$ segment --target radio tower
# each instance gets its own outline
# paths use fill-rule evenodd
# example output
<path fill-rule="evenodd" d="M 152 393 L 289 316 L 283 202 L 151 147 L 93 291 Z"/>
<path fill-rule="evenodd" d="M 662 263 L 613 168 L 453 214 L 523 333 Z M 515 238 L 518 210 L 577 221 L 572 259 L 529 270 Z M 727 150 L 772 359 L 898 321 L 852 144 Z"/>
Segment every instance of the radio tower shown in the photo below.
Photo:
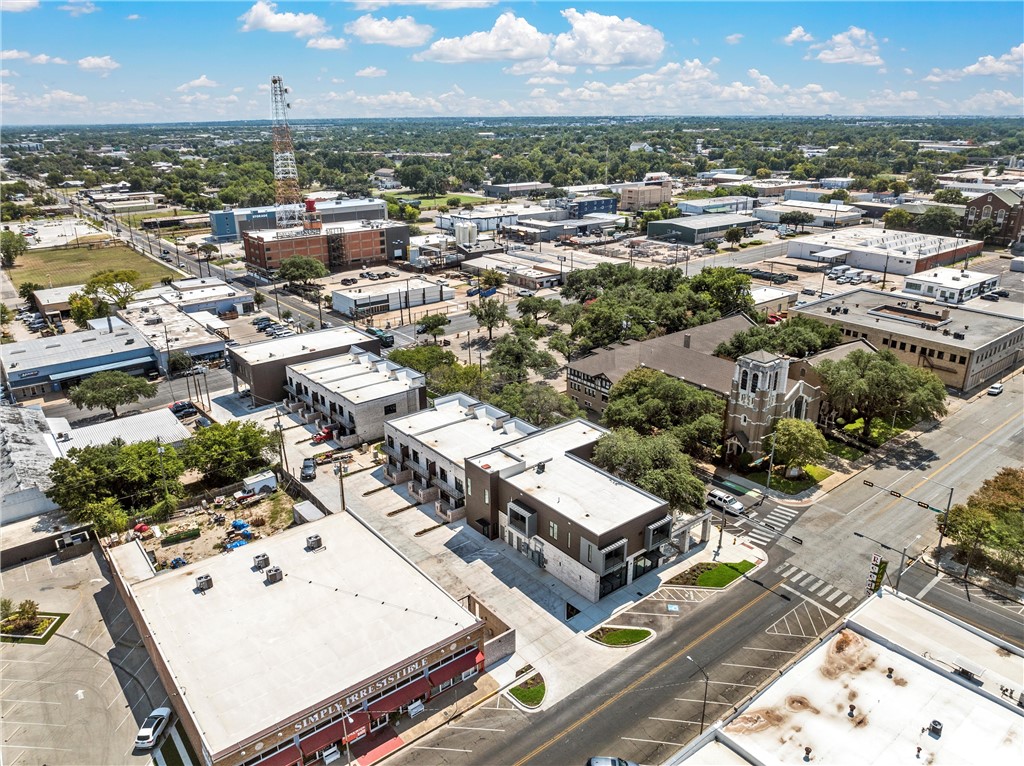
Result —
<path fill-rule="evenodd" d="M 285 87 L 281 76 L 273 76 L 271 80 L 273 155 L 275 186 L 275 202 L 279 205 L 291 205 L 301 202 L 293 143 L 285 111 L 291 107 L 285 98 L 290 89 Z"/>

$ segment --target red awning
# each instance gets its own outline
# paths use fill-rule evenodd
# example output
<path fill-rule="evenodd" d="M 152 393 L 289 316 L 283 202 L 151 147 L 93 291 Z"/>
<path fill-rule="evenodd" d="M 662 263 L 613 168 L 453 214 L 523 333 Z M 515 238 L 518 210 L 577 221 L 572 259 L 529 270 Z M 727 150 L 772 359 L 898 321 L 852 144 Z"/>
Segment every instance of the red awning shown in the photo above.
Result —
<path fill-rule="evenodd" d="M 371 721 L 369 714 L 362 711 L 350 713 L 351 722 L 345 720 L 346 734 L 342 742 L 351 742 L 368 734 Z"/>
<path fill-rule="evenodd" d="M 294 764 L 302 762 L 302 756 L 298 748 L 293 745 L 279 751 L 268 758 L 260 762 L 260 766 L 291 766 Z"/>
<path fill-rule="evenodd" d="M 431 682 L 424 678 L 420 678 L 410 684 L 374 702 L 369 703 L 369 710 L 371 717 L 375 719 L 395 711 L 416 699 L 429 694 L 431 687 Z"/>
<path fill-rule="evenodd" d="M 443 683 L 450 680 L 468 670 L 480 664 L 484 661 L 484 654 L 479 652 L 467 654 L 446 665 L 431 673 L 429 677 L 430 683 L 434 686 L 438 686 Z"/>
<path fill-rule="evenodd" d="M 299 741 L 303 756 L 307 756 L 317 751 L 325 748 L 343 739 L 344 735 L 344 730 L 341 722 L 339 721 L 325 728 L 315 732 L 308 737 Z"/>

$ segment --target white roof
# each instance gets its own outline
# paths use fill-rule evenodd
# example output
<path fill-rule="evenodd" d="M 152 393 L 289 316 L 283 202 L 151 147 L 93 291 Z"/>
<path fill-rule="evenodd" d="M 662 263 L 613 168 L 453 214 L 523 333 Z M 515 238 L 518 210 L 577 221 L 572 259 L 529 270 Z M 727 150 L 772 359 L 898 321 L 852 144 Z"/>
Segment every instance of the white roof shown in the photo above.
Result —
<path fill-rule="evenodd" d="M 937 285 L 955 290 L 967 288 L 990 281 L 998 281 L 998 275 L 950 268 L 938 268 L 916 273 L 907 277 L 907 281 L 922 282 L 929 284 Z"/>
<path fill-rule="evenodd" d="M 798 294 L 794 291 L 770 287 L 756 287 L 751 290 L 751 295 L 754 302 L 755 306 L 767 302 L 778 300 L 785 298 L 795 297 Z"/>
<path fill-rule="evenodd" d="M 0 488 L 5 496 L 34 486 L 44 490 L 52 486 L 49 476 L 49 468 L 59 455 L 42 410 L 28 407 L 2 406 L 0 412 L 0 457 Z"/>
<path fill-rule="evenodd" d="M 374 282 L 359 288 L 332 291 L 333 294 L 342 295 L 355 300 L 369 296 L 377 296 L 393 294 L 404 294 L 408 288 L 409 291 L 424 289 L 441 289 L 440 285 L 419 277 L 414 277 L 407 280 L 405 279 L 389 282 Z"/>
<path fill-rule="evenodd" d="M 312 384 L 321 386 L 331 394 L 339 396 L 353 404 L 382 399 L 401 393 L 425 387 L 425 376 L 421 373 L 388 361 L 368 352 L 357 349 L 350 353 L 289 366 L 288 370 L 293 374 L 304 377 Z"/>
<path fill-rule="evenodd" d="M 721 734 L 756 763 L 793 763 L 803 759 L 803 747 L 811 747 L 814 763 L 888 764 L 914 760 L 917 746 L 922 748 L 920 763 L 1011 763 L 1020 759 L 1024 722 L 1012 701 L 1001 697 L 999 683 L 1019 689 L 1024 667 L 1020 651 L 1010 652 L 979 631 L 962 627 L 937 612 L 885 591 L 852 614 L 845 629 L 821 644 L 771 685 L 723 728 Z M 950 675 L 959 655 L 987 670 L 981 684 L 960 683 Z M 927 728 L 933 720 L 942 723 L 941 737 L 932 737 Z M 848 714 L 851 703 L 856 706 L 852 717 Z"/>
<path fill-rule="evenodd" d="M 293 358 L 309 352 L 332 348 L 340 349 L 371 342 L 374 338 L 349 326 L 302 333 L 297 335 L 248 344 L 230 349 L 230 353 L 251 365 L 266 362 L 272 359 Z"/>
<path fill-rule="evenodd" d="M 65 419 L 50 419 L 51 429 L 55 432 L 67 433 L 69 438 L 59 440 L 58 445 L 65 454 L 70 448 L 80 448 L 91 445 L 105 445 L 118 438 L 129 444 L 155 440 L 159 438 L 162 443 L 172 445 L 178 444 L 191 437 L 191 432 L 165 406 L 153 411 L 114 419 L 84 427 L 67 429 Z"/>
<path fill-rule="evenodd" d="M 186 703 L 192 709 L 210 753 L 218 753 L 254 735 L 365 682 L 476 625 L 476 618 L 384 541 L 349 514 L 335 514 L 255 542 L 244 548 L 150 577 L 140 559 L 146 555 L 133 545 L 114 547 L 110 552 L 115 568 L 132 573 L 131 590 L 154 641 Z M 284 581 L 268 585 L 263 574 L 252 569 L 252 555 L 265 552 L 273 565 L 283 568 Z M 201 595 L 195 591 L 197 575 L 211 575 L 214 586 Z M 306 551 L 306 537 L 319 534 L 325 547 L 316 552 Z"/>

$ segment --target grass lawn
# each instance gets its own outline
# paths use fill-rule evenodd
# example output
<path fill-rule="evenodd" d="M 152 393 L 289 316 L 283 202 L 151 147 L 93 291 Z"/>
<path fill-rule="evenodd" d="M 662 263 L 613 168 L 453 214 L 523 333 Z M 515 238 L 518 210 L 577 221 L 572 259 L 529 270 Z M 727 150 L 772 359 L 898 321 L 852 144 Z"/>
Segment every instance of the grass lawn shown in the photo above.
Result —
<path fill-rule="evenodd" d="M 6 635 L 0 636 L 0 642 L 5 643 L 20 643 L 34 645 L 44 645 L 54 636 L 61 625 L 68 617 L 68 613 L 45 612 L 39 611 L 39 617 L 43 620 L 37 632 L 41 634 L 33 637 L 20 637 L 12 635 Z"/>
<path fill-rule="evenodd" d="M 537 707 L 542 701 L 545 694 L 545 685 L 543 678 L 540 674 L 535 674 L 520 684 L 510 689 L 510 694 L 517 700 L 524 705 L 530 707 Z"/>
<path fill-rule="evenodd" d="M 457 197 L 461 204 L 475 204 L 486 202 L 487 198 L 475 195 L 457 194 L 453 193 L 439 196 L 430 196 L 415 194 L 407 194 L 397 195 L 404 199 L 417 199 L 421 201 L 420 208 L 424 210 L 431 209 L 444 205 L 448 205 L 448 199 Z"/>
<path fill-rule="evenodd" d="M 755 564 L 749 561 L 745 560 L 737 563 L 722 563 L 712 569 L 701 574 L 697 580 L 697 585 L 703 587 L 714 587 L 719 588 L 724 587 L 742 575 L 754 568 Z"/>
<path fill-rule="evenodd" d="M 156 285 L 164 276 L 177 276 L 177 273 L 156 262 L 139 254 L 124 245 L 106 248 L 58 248 L 27 251 L 18 258 L 16 266 L 8 272 L 16 286 L 28 282 L 32 282 L 46 286 L 58 287 L 85 283 L 91 275 L 98 271 L 110 269 L 133 269 L 140 273 L 143 281 Z"/>
<path fill-rule="evenodd" d="M 894 437 L 914 424 L 897 417 L 894 428 L 892 421 L 881 418 L 875 418 L 872 422 L 870 435 L 865 438 L 875 445 L 880 445 Z M 864 439 L 863 428 L 863 417 L 843 426 L 844 431 L 854 436 Z"/>
<path fill-rule="evenodd" d="M 831 454 L 851 462 L 856 460 L 863 456 L 865 452 L 850 445 L 831 439 L 827 439 L 827 451 Z"/>
<path fill-rule="evenodd" d="M 805 476 L 798 479 L 785 478 L 780 467 L 772 473 L 771 489 L 790 495 L 795 495 L 819 483 L 832 474 L 829 470 L 819 466 L 804 466 Z M 746 474 L 746 478 L 759 484 L 766 485 L 767 471 Z"/>
<path fill-rule="evenodd" d="M 142 220 L 146 219 L 172 217 L 182 215 L 197 215 L 197 211 L 180 208 L 175 209 L 142 211 L 116 216 L 117 220 L 125 222 L 130 222 L 132 227 L 138 228 Z"/>
<path fill-rule="evenodd" d="M 650 630 L 639 628 L 602 628 L 592 633 L 591 637 L 609 646 L 629 646 L 640 642 L 652 635 Z"/>

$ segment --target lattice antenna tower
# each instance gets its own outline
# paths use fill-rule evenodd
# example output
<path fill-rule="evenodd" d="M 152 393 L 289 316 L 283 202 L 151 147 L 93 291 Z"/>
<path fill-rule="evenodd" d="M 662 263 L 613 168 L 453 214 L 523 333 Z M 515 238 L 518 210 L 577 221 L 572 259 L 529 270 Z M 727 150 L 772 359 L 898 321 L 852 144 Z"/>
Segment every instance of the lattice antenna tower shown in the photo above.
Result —
<path fill-rule="evenodd" d="M 290 105 L 287 100 L 289 89 L 285 87 L 281 76 L 273 76 L 271 80 L 273 155 L 275 186 L 275 202 L 279 205 L 296 204 L 301 201 L 293 142 L 286 115 Z"/>

